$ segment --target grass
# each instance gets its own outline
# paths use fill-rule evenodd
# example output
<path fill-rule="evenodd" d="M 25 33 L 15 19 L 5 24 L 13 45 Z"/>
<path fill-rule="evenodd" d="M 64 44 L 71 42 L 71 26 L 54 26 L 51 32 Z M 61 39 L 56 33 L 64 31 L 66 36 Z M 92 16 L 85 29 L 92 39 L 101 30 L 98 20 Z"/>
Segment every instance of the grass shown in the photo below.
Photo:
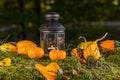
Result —
<path fill-rule="evenodd" d="M 117 51 L 106 53 L 103 58 L 103 56 L 91 67 L 93 68 L 88 68 L 86 64 L 82 64 L 75 58 L 71 56 L 67 56 L 66 59 L 62 60 L 51 61 L 48 57 L 45 57 L 41 59 L 37 59 L 36 58 L 35 63 L 39 63 L 43 65 L 46 65 L 52 62 L 54 62 L 58 63 L 59 66 L 63 69 L 63 73 L 65 77 L 60 78 L 62 77 L 59 74 L 58 76 L 58 80 L 116 80 L 117 77 L 120 76 L 119 74 L 120 68 L 120 54 L 119 56 L 120 51 L 118 49 Z M 4 52 L 0 52 L 1 58 L 0 56 L 0 60 L 1 60 L 7 57 L 10 57 L 12 61 L 12 63 L 10 67 L 0 67 L 0 80 L 45 80 L 44 76 L 40 73 L 34 68 L 33 67 L 32 63 L 32 59 L 31 59 L 27 57 L 29 56 L 15 53 Z M 78 72 L 75 74 L 73 74 L 74 71 Z"/>

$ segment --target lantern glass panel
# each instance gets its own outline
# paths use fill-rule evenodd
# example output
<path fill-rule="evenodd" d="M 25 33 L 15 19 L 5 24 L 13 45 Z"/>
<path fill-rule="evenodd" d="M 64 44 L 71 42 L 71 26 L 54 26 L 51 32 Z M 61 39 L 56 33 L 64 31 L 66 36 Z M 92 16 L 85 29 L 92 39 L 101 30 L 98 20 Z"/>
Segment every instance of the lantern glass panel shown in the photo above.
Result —
<path fill-rule="evenodd" d="M 64 33 L 60 33 L 62 34 L 58 34 L 57 37 L 57 45 L 59 49 L 64 49 Z"/>
<path fill-rule="evenodd" d="M 49 33 L 46 35 L 47 43 L 47 48 L 48 50 L 55 49 L 56 43 L 56 35 L 53 33 Z"/>
<path fill-rule="evenodd" d="M 41 48 L 44 48 L 44 34 L 45 33 L 41 32 L 40 37 L 40 44 Z"/>

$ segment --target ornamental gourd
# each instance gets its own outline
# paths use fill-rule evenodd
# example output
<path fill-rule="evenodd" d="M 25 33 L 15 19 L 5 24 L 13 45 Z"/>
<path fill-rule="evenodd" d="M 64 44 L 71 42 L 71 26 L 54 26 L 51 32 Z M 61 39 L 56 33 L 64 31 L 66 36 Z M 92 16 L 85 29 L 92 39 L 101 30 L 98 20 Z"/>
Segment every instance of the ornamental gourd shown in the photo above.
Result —
<path fill-rule="evenodd" d="M 82 54 L 78 52 L 77 48 L 73 48 L 71 52 L 71 56 L 73 56 L 81 62 L 82 64 L 86 63 L 85 59 L 82 58 Z"/>
<path fill-rule="evenodd" d="M 107 33 L 105 33 L 105 35 L 101 38 L 98 39 L 94 41 L 87 41 L 80 43 L 77 47 L 78 51 L 81 52 L 85 60 L 89 57 L 87 56 L 93 56 L 94 58 L 94 60 L 98 60 L 100 57 L 100 53 L 99 48 L 97 42 L 102 40 L 106 37 Z"/>
<path fill-rule="evenodd" d="M 39 47 L 35 47 L 35 48 L 32 47 L 28 49 L 27 54 L 29 58 L 31 58 L 36 59 L 34 58 L 38 59 L 43 57 L 44 55 L 44 50 L 43 49 Z"/>
<path fill-rule="evenodd" d="M 77 48 L 73 48 L 71 52 L 71 55 L 77 58 L 78 59 L 80 59 L 80 56 L 77 51 Z"/>
<path fill-rule="evenodd" d="M 10 43 L 5 43 L 1 45 L 0 46 L 0 51 L 7 52 L 15 52 L 13 53 L 17 52 L 17 47 L 14 45 Z"/>
<path fill-rule="evenodd" d="M 113 51 L 119 47 L 120 47 L 120 42 L 116 40 L 103 40 L 105 41 L 101 41 L 99 44 L 100 50 L 105 53 L 111 51 Z"/>
<path fill-rule="evenodd" d="M 37 64 L 39 63 L 35 64 L 35 68 L 42 74 L 43 74 L 43 75 L 46 79 L 47 80 L 57 80 L 57 73 L 60 68 L 58 64 L 54 62 L 51 63 L 46 66 L 41 65 L 43 64 Z"/>
<path fill-rule="evenodd" d="M 7 57 L 9 58 L 5 58 L 1 61 L 0 62 L 0 66 L 4 66 L 7 67 L 11 66 L 11 58 Z"/>
<path fill-rule="evenodd" d="M 94 60 L 98 60 L 100 57 L 100 52 L 97 44 L 96 41 L 93 41 L 87 48 L 83 50 L 84 55 L 83 53 L 83 55 L 86 60 L 88 56 L 93 56 L 94 58 Z"/>
<path fill-rule="evenodd" d="M 66 58 L 66 52 L 64 50 L 60 50 L 56 49 L 58 50 L 51 50 L 49 53 L 49 58 L 52 60 L 61 60 Z"/>

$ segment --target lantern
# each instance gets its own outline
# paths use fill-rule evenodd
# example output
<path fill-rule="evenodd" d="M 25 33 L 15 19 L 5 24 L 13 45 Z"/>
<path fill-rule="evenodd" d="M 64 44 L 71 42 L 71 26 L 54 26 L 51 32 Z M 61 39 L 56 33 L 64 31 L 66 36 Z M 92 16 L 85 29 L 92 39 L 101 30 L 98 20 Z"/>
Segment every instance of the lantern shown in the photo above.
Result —
<path fill-rule="evenodd" d="M 65 31 L 64 33 L 65 29 L 64 26 L 60 23 L 58 23 L 58 20 L 60 16 L 55 12 L 50 12 L 45 15 L 46 22 L 43 24 L 41 26 L 39 30 L 40 30 L 40 44 L 41 48 L 43 48 L 45 52 L 46 53 L 47 53 L 51 50 L 56 48 L 64 50 L 65 48 Z"/>

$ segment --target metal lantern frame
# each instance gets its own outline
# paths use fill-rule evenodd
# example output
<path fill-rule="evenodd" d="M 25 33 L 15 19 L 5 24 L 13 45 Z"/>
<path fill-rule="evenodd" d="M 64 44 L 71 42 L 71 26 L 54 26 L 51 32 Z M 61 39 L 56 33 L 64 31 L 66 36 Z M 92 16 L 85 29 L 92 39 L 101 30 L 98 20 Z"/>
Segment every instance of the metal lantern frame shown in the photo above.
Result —
<path fill-rule="evenodd" d="M 46 22 L 43 24 L 41 26 L 39 30 L 40 30 L 40 45 L 45 51 L 45 53 L 47 53 L 51 50 L 56 48 L 64 50 L 65 48 L 65 27 L 60 23 L 58 23 L 58 20 L 60 16 L 55 12 L 50 12 L 45 15 Z"/>

